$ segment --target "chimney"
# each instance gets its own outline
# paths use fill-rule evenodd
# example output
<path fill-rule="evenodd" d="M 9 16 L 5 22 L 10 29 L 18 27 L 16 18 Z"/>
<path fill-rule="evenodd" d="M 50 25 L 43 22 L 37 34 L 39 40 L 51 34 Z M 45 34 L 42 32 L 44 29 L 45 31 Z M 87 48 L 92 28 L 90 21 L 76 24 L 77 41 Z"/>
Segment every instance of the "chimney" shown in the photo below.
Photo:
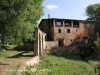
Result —
<path fill-rule="evenodd" d="M 50 19 L 50 14 L 48 14 L 48 19 Z"/>

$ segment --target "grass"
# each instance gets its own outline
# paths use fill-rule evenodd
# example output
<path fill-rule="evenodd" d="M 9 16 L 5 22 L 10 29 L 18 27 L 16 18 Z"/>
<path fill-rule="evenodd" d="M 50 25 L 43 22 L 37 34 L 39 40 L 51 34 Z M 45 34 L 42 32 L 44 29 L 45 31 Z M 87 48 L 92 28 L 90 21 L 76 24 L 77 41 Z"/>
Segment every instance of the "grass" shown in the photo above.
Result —
<path fill-rule="evenodd" d="M 33 51 L 23 51 L 25 50 L 19 51 L 12 49 L 17 46 L 11 45 L 10 45 L 4 49 L 3 48 L 0 52 L 0 75 L 16 75 L 19 68 L 22 64 L 23 63 L 25 62 L 34 56 L 33 53 Z"/>
<path fill-rule="evenodd" d="M 29 58 L 33 56 L 33 51 L 22 51 L 12 50 L 8 50 L 2 49 L 4 50 L 0 51 L 0 58 L 23 58 L 21 59 L 26 58 L 24 59 Z"/>
<path fill-rule="evenodd" d="M 98 62 L 94 61 L 90 61 L 89 59 L 89 63 L 87 62 L 85 62 L 80 59 L 81 60 L 77 59 L 79 60 L 69 59 L 65 57 L 60 57 L 49 55 L 45 56 L 41 56 L 40 58 L 39 69 L 38 74 L 41 75 L 96 75 L 98 74 L 94 72 L 94 68 L 93 63 L 94 65 Z"/>
<path fill-rule="evenodd" d="M 13 68 L 12 75 L 17 75 L 17 72 L 20 66 L 20 64 L 19 64 Z"/>
<path fill-rule="evenodd" d="M 82 61 L 80 57 L 73 56 L 69 57 L 71 56 L 63 56 L 65 57 L 61 56 L 61 57 L 51 55 L 48 55 L 44 56 L 40 56 L 40 61 L 38 67 L 37 75 L 96 75 L 98 74 L 94 72 L 94 67 L 97 63 L 97 61 L 94 61 L 90 60 L 87 62 Z M 8 50 L 4 49 L 1 51 L 0 52 L 0 75 L 16 75 L 17 73 L 18 68 L 22 65 L 22 62 L 24 62 L 33 57 L 33 52 L 31 51 L 27 52 L 29 51 L 17 51 L 12 48 L 16 46 L 7 46 L 9 47 L 5 47 L 9 49 Z M 16 71 L 10 71 L 12 72 L 6 71 L 4 70 L 10 70 L 12 69 Z"/>

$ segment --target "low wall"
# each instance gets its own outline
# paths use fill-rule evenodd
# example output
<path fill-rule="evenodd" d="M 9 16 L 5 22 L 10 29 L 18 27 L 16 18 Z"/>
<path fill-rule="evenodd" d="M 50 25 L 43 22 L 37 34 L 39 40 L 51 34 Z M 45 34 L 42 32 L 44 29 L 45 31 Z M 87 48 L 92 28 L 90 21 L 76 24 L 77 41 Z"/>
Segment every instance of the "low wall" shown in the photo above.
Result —
<path fill-rule="evenodd" d="M 88 54 L 90 49 L 91 54 L 92 52 L 93 54 L 92 49 L 93 48 L 87 49 L 92 45 L 87 43 L 79 44 L 75 44 L 77 43 L 67 46 L 56 47 L 49 49 L 44 49 L 43 52 L 44 55 L 48 54 L 55 55 L 64 55 L 77 54 L 85 54 L 83 53 Z"/>
<path fill-rule="evenodd" d="M 33 66 L 35 67 L 31 70 L 36 70 L 37 66 L 37 65 L 39 62 L 39 56 L 36 56 L 27 61 L 22 63 L 22 64 L 18 70 L 17 75 L 21 75 L 21 72 L 24 71 L 26 66 Z"/>
<path fill-rule="evenodd" d="M 58 47 L 58 41 L 46 41 L 46 49 L 50 49 L 54 47 Z"/>
<path fill-rule="evenodd" d="M 78 52 L 77 47 L 78 46 L 74 45 L 72 46 L 64 46 L 56 48 L 54 48 L 50 50 L 50 54 L 55 55 L 69 55 L 73 53 L 78 53 L 77 50 Z"/>
<path fill-rule="evenodd" d="M 26 62 L 26 65 L 31 66 L 36 65 L 34 64 L 38 64 L 39 60 L 39 56 L 36 56 Z"/>
<path fill-rule="evenodd" d="M 56 47 L 49 49 L 44 49 L 43 51 L 43 55 L 51 54 L 54 55 L 64 55 L 69 54 L 67 55 L 74 53 L 76 53 L 77 55 L 78 51 L 77 46 L 75 45 L 71 46 L 68 46 Z"/>

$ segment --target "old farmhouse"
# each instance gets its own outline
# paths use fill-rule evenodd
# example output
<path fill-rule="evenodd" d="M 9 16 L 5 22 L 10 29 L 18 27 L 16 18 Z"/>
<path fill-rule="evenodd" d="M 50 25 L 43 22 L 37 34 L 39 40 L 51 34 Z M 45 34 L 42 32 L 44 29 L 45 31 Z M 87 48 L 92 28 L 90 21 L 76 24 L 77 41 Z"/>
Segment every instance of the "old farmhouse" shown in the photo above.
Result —
<path fill-rule="evenodd" d="M 50 19 L 50 15 L 48 15 L 48 19 L 42 19 L 38 27 L 35 31 L 35 35 L 36 41 L 34 43 L 34 51 L 35 55 L 51 54 L 52 54 L 56 53 L 60 55 L 65 53 L 69 53 L 67 52 L 71 53 L 71 52 L 76 49 L 76 45 L 79 44 L 83 43 L 87 43 L 90 41 L 87 39 L 91 38 L 88 36 L 91 35 L 93 32 L 93 26 L 89 25 L 90 24 L 85 25 L 83 20 L 67 19 L 51 18 Z"/>

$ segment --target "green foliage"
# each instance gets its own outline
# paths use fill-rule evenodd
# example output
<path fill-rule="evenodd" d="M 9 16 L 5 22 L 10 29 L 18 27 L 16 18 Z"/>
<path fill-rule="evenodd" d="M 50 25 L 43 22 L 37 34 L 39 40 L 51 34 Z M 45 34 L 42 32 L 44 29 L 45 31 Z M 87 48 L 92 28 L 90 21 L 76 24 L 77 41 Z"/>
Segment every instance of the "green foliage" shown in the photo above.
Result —
<path fill-rule="evenodd" d="M 97 4 L 89 5 L 86 10 L 86 13 L 88 17 L 87 20 L 89 23 L 93 23 L 94 25 L 94 37 L 93 35 L 94 39 L 93 42 L 94 40 L 93 47 L 94 51 L 95 51 L 97 56 L 94 58 L 98 58 L 99 64 L 100 62 L 100 3 Z M 99 68 L 100 66 L 100 65 L 98 66 Z M 97 69 L 100 70 L 100 68 Z"/>
<path fill-rule="evenodd" d="M 98 72 L 100 75 L 100 63 L 99 63 L 95 65 L 95 72 Z"/>
<path fill-rule="evenodd" d="M 93 48 L 96 52 L 97 53 L 99 58 L 100 58 L 100 38 L 98 32 L 96 35 L 96 41 L 95 39 Z"/>
<path fill-rule="evenodd" d="M 2 39 L 2 41 L 6 42 L 7 43 L 15 43 L 19 44 L 24 41 L 26 41 L 30 39 L 31 40 L 33 40 L 32 31 L 33 33 L 34 29 L 37 25 L 38 21 L 43 14 L 43 9 L 42 4 L 43 0 L 0 0 L 0 17 L 1 15 L 0 20 L 0 31 Z"/>
<path fill-rule="evenodd" d="M 96 32 L 100 32 L 100 3 L 96 4 L 90 5 L 86 8 L 86 14 L 88 17 L 86 21 L 89 21 L 87 22 L 91 23 L 95 25 L 94 28 L 94 32 L 96 35 Z"/>
<path fill-rule="evenodd" d="M 96 41 L 95 39 L 93 48 L 94 49 L 96 53 L 96 57 L 98 60 L 98 65 L 97 63 L 96 68 L 99 72 L 100 70 L 100 38 L 97 32 L 96 37 Z"/>

